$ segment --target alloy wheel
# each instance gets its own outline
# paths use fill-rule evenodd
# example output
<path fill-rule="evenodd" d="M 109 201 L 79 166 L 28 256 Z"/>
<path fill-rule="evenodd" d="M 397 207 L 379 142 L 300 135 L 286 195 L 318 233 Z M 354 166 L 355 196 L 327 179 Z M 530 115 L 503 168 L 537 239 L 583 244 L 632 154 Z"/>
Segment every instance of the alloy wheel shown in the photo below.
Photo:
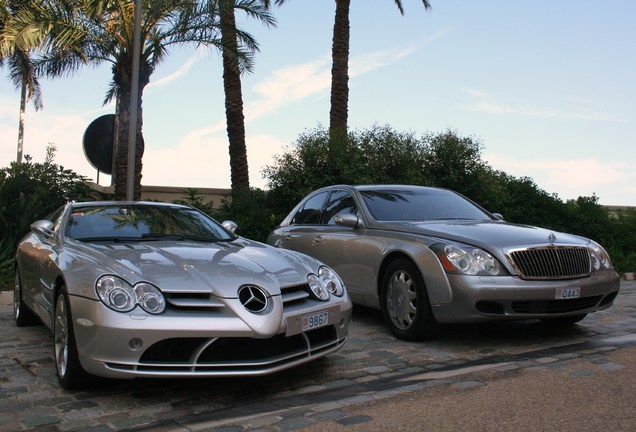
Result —
<path fill-rule="evenodd" d="M 411 276 L 405 270 L 398 270 L 390 277 L 387 289 L 387 311 L 391 320 L 396 327 L 401 330 L 407 330 L 413 323 L 417 314 L 417 288 Z"/>
<path fill-rule="evenodd" d="M 64 294 L 60 294 L 57 299 L 55 310 L 54 325 L 54 341 L 55 357 L 57 369 L 60 378 L 64 377 L 67 371 L 69 354 L 68 353 L 69 348 L 68 315 Z"/>

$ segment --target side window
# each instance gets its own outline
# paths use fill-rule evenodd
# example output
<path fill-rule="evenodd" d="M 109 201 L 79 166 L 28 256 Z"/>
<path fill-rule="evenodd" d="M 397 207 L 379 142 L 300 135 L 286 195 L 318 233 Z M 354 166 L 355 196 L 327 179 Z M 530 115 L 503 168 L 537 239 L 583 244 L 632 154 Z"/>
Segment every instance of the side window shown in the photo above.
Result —
<path fill-rule="evenodd" d="M 309 199 L 303 206 L 294 216 L 291 222 L 292 225 L 318 224 L 320 220 L 321 211 L 328 194 L 328 192 L 323 192 Z"/>
<path fill-rule="evenodd" d="M 342 191 L 334 191 L 331 195 L 325 209 L 323 219 L 323 223 L 329 225 L 335 225 L 335 219 L 337 215 L 349 214 L 358 215 L 358 210 L 353 198 L 348 192 Z"/>

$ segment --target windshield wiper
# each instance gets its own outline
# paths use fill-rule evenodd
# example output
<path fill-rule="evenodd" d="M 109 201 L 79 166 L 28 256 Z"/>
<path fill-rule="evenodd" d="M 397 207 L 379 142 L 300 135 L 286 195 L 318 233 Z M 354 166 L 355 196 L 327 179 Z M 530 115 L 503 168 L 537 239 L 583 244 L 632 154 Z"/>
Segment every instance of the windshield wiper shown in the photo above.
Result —
<path fill-rule="evenodd" d="M 143 239 L 140 237 L 120 237 L 113 236 L 109 237 L 84 237 L 74 238 L 74 240 L 84 242 L 131 242 L 140 241 Z"/>
<path fill-rule="evenodd" d="M 168 234 L 145 234 L 141 236 L 141 240 L 146 241 L 174 240 L 176 241 L 187 240 L 202 242 L 216 242 L 220 239 L 202 236 L 190 235 Z"/>

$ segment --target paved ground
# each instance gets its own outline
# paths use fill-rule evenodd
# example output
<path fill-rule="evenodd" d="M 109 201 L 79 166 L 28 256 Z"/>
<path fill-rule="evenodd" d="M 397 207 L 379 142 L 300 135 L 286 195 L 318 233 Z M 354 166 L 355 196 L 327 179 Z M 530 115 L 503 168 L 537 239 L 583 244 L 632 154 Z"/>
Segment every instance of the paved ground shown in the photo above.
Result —
<path fill-rule="evenodd" d="M 118 430 L 187 431 L 312 431 L 449 430 L 590 431 L 595 430 L 636 431 L 636 281 L 622 282 L 621 291 L 613 308 L 590 316 L 572 328 L 553 329 L 535 322 L 446 326 L 437 340 L 425 343 L 407 343 L 394 339 L 384 326 L 378 312 L 356 308 L 348 342 L 341 351 L 322 360 L 285 373 L 258 379 L 108 381 L 96 390 L 77 392 L 64 391 L 57 385 L 51 353 L 51 337 L 43 326 L 15 328 L 10 306 L 0 306 L 0 431 L 113 431 Z"/>

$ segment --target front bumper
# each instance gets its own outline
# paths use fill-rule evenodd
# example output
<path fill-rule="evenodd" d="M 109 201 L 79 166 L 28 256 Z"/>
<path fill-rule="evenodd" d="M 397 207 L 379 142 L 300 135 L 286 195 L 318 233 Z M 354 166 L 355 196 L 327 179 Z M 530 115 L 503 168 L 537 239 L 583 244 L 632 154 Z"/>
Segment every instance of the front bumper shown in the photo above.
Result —
<path fill-rule="evenodd" d="M 131 313 L 118 313 L 106 307 L 99 301 L 73 296 L 69 297 L 78 351 L 83 368 L 91 374 L 110 378 L 222 376 L 257 376 L 281 371 L 325 356 L 340 349 L 345 344 L 352 308 L 350 299 L 346 296 L 323 303 L 316 301 L 312 306 L 276 308 L 270 319 L 278 321 L 267 326 L 250 326 L 242 319 L 231 313 L 232 307 L 221 312 L 169 310 L 160 315 L 141 314 L 138 308 Z M 326 310 L 329 317 L 327 325 L 303 332 L 298 319 Z"/>
<path fill-rule="evenodd" d="M 619 291 L 620 280 L 618 274 L 612 270 L 595 273 L 584 278 L 565 280 L 523 280 L 515 276 L 486 277 L 472 276 L 447 275 L 452 292 L 452 300 L 449 304 L 432 304 L 433 314 L 438 322 L 445 323 L 471 322 L 501 320 L 516 320 L 554 318 L 585 314 L 608 308 L 613 302 Z M 556 290 L 564 288 L 580 288 L 580 297 L 575 299 L 555 299 Z"/>

